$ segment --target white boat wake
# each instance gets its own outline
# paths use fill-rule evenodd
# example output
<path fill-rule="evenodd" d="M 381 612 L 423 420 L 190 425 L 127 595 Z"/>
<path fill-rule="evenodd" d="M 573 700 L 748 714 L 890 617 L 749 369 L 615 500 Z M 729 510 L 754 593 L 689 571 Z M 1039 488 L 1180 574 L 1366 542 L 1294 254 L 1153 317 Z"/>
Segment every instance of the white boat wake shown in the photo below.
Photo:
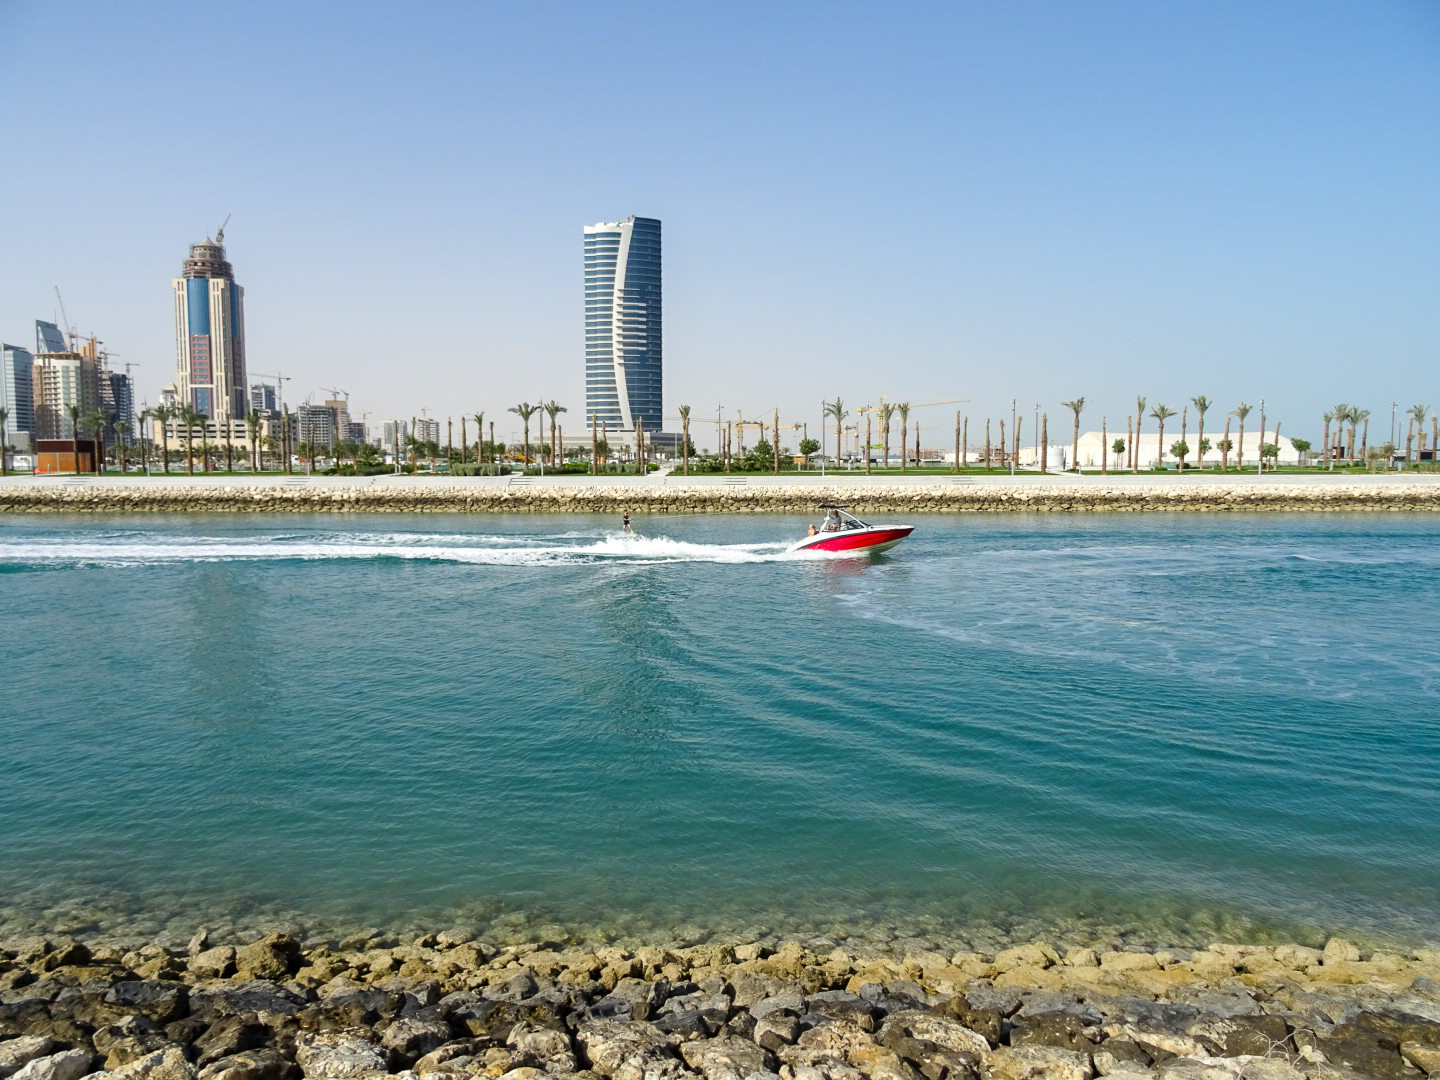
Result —
<path fill-rule="evenodd" d="M 238 561 L 333 560 L 365 560 L 396 559 L 489 565 L 569 565 L 610 562 L 645 563 L 698 562 L 738 564 L 825 559 L 829 553 L 787 552 L 785 542 L 752 544 L 703 544 L 658 537 L 616 535 L 578 538 L 571 543 L 555 542 L 569 538 L 543 537 L 362 535 L 322 538 L 223 538 L 117 537 L 90 541 L 0 542 L 0 565 L 47 567 L 84 565 L 114 567 Z"/>

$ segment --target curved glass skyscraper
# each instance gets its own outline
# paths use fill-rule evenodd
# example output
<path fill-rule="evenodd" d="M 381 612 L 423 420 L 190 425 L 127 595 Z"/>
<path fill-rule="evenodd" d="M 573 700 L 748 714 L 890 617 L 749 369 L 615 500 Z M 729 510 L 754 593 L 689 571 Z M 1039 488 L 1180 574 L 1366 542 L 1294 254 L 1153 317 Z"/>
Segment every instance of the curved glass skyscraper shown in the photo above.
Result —
<path fill-rule="evenodd" d="M 584 227 L 586 326 L 586 422 L 605 423 L 612 430 L 633 431 L 639 419 L 647 431 L 658 432 L 662 426 L 661 221 L 633 216 L 621 222 Z"/>

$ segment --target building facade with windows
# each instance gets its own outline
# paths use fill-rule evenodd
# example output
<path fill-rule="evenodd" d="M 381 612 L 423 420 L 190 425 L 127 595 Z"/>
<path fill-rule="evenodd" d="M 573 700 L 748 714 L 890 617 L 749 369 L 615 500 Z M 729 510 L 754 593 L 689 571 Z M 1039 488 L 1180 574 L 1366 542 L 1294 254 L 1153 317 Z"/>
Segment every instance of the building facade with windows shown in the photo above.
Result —
<path fill-rule="evenodd" d="M 661 221 L 633 216 L 623 221 L 584 227 L 586 366 L 586 425 L 604 423 L 610 431 L 633 432 L 640 421 L 648 432 L 658 432 L 662 426 L 663 363 Z"/>
<path fill-rule="evenodd" d="M 213 239 L 192 245 L 180 277 L 173 280 L 177 334 L 177 397 L 180 404 L 191 406 L 212 421 L 244 421 L 248 392 L 245 370 L 244 289 L 235 282 L 231 264 L 226 261 L 222 228 Z"/>
<path fill-rule="evenodd" d="M 27 348 L 0 343 L 0 407 L 7 409 L 8 417 L 4 426 L 4 439 L 7 446 L 13 446 L 24 452 L 31 448 L 34 436 L 34 405 L 33 376 L 34 356 Z"/>

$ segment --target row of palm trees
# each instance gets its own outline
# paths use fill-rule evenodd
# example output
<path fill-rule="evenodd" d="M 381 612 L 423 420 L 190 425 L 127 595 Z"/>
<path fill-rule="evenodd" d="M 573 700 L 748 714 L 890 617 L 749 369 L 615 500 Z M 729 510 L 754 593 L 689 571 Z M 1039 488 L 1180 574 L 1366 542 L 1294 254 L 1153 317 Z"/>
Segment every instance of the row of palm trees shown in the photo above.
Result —
<path fill-rule="evenodd" d="M 1332 467 L 1335 461 L 1343 459 L 1349 464 L 1355 464 L 1357 431 L 1359 431 L 1359 461 L 1369 461 L 1368 428 L 1371 412 L 1342 402 L 1322 415 L 1324 426 L 1324 455 L 1322 460 Z M 1415 457 L 1425 453 L 1427 438 L 1425 420 L 1430 419 L 1432 427 L 1431 450 L 1433 459 L 1435 450 L 1440 450 L 1440 413 L 1432 412 L 1426 404 L 1416 404 L 1406 410 L 1405 415 L 1409 421 L 1405 447 L 1405 464 L 1409 465 Z M 1335 442 L 1330 441 L 1332 424 L 1335 428 Z M 1393 454 L 1397 448 L 1389 446 L 1388 454 Z M 1344 429 L 1349 424 L 1348 436 Z M 1415 443 L 1418 433 L 1418 449 Z"/>

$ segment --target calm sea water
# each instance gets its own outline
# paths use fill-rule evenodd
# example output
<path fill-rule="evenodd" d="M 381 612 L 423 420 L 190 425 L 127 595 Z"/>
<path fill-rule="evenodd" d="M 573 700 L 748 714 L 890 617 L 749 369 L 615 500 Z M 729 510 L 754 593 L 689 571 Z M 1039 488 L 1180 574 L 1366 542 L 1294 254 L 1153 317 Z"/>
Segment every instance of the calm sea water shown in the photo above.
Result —
<path fill-rule="evenodd" d="M 1376 940 L 1435 941 L 1440 928 L 1440 520 L 1422 516 L 923 517 L 912 540 L 873 560 L 794 559 L 781 553 L 805 522 L 773 516 L 641 518 L 636 541 L 593 517 L 209 517 L 0 518 L 0 930 L 36 925 L 75 931 L 222 932 L 283 920 L 309 932 L 470 925 L 490 935 L 691 939 L 740 934 L 990 945 L 1018 936 L 1200 943 L 1219 937 L 1314 939 L 1334 929 Z"/>

